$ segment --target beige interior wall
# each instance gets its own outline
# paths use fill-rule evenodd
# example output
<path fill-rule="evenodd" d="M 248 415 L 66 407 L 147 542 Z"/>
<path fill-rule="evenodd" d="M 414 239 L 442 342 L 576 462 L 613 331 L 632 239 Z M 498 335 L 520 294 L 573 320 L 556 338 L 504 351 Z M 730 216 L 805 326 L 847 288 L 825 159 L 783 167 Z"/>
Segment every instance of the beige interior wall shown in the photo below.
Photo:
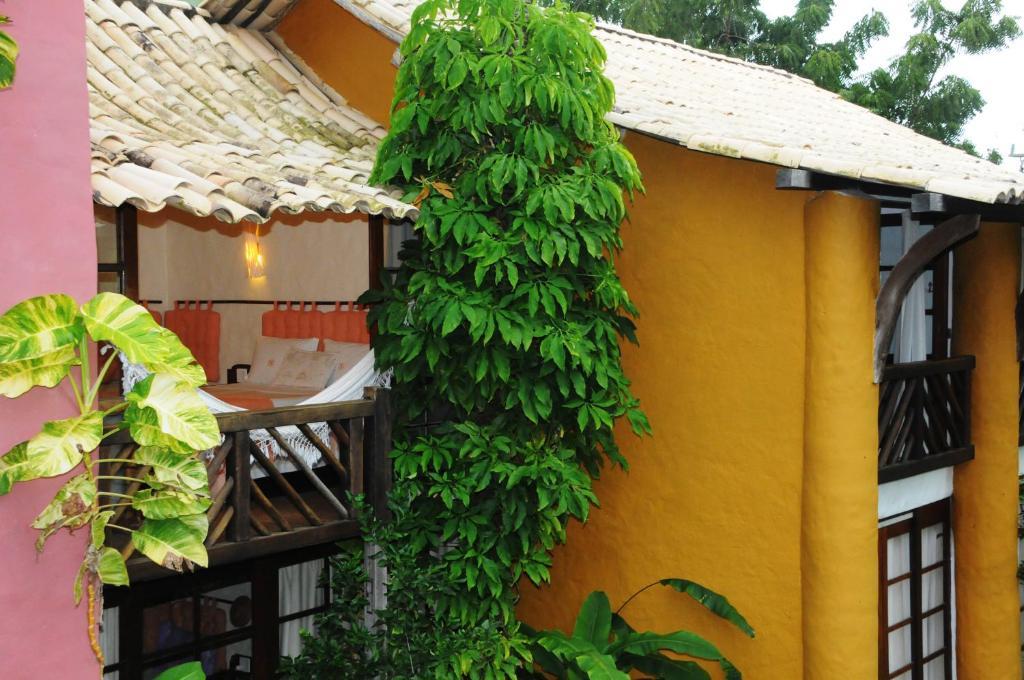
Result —
<path fill-rule="evenodd" d="M 176 300 L 242 299 L 253 300 L 353 300 L 367 288 L 368 242 L 366 216 L 322 213 L 293 216 L 283 215 L 258 228 L 265 260 L 266 275 L 257 279 L 248 279 L 244 259 L 245 235 L 254 232 L 253 224 L 228 225 L 213 218 L 199 218 L 175 209 L 169 208 L 157 213 L 139 213 L 139 257 L 140 297 L 144 300 L 161 300 L 156 309 L 170 309 Z M 235 363 L 249 363 L 260 329 L 260 316 L 267 306 L 234 304 L 214 306 L 222 314 L 220 362 L 223 380 L 226 369 Z M 97 207 L 97 221 L 113 220 L 113 212 Z"/>

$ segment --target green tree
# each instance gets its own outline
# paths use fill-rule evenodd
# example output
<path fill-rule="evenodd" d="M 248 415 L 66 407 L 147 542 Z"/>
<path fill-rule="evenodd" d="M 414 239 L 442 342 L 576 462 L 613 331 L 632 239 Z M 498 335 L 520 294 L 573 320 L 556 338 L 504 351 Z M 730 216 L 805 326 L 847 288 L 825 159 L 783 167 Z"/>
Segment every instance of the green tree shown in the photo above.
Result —
<path fill-rule="evenodd" d="M 1002 15 L 1002 0 L 968 0 L 958 12 L 946 9 L 939 0 L 920 0 L 913 6 L 913 16 L 918 32 L 908 40 L 905 53 L 883 68 L 876 69 L 843 91 L 847 98 L 920 133 L 950 144 L 958 145 L 973 153 L 976 149 L 962 137 L 966 123 L 982 110 L 985 102 L 979 91 L 961 77 L 951 74 L 940 76 L 941 72 L 957 54 L 981 54 L 1002 48 L 1021 34 L 1016 18 Z"/>
<path fill-rule="evenodd" d="M 649 430 L 620 364 L 619 339 L 634 337 L 634 307 L 616 275 L 613 257 L 620 247 L 619 226 L 626 214 L 623 192 L 641 188 L 638 167 L 605 117 L 614 101 L 613 85 L 602 73 L 606 53 L 593 35 L 591 18 L 556 6 L 547 10 L 524 0 L 428 0 L 414 11 L 411 30 L 402 45 L 389 135 L 381 144 L 372 182 L 402 185 L 421 212 L 415 227 L 420 239 L 407 245 L 395 283 L 369 297 L 378 364 L 393 367 L 398 418 L 394 450 L 396 539 L 441 568 L 423 598 L 437 627 L 454 631 L 429 669 L 416 670 L 412 677 L 512 677 L 530 650 L 514 616 L 520 578 L 547 581 L 551 549 L 563 539 L 570 518 L 585 520 L 595 499 L 590 482 L 607 459 L 624 466 L 613 432 L 613 423 L 625 416 L 638 433 Z M 416 424 L 430 408 L 443 423 L 426 435 Z"/>
<path fill-rule="evenodd" d="M 965 80 L 953 74 L 941 75 L 944 68 L 958 54 L 979 54 L 1000 49 L 1021 34 L 1017 19 L 1003 14 L 1002 0 L 967 0 L 958 11 L 946 9 L 940 0 L 916 0 L 911 8 L 917 32 L 907 40 L 905 52 L 889 64 L 864 75 L 859 74 L 859 62 L 874 40 L 889 33 L 885 15 L 875 11 L 863 17 L 836 42 L 821 42 L 819 36 L 832 19 L 835 0 L 799 0 L 793 14 L 769 19 L 760 8 L 760 0 L 569 0 L 574 8 L 626 27 L 739 58 L 780 68 L 807 78 L 880 115 L 936 139 L 975 152 L 974 146 L 962 138 L 965 124 L 985 106 L 981 94 Z"/>

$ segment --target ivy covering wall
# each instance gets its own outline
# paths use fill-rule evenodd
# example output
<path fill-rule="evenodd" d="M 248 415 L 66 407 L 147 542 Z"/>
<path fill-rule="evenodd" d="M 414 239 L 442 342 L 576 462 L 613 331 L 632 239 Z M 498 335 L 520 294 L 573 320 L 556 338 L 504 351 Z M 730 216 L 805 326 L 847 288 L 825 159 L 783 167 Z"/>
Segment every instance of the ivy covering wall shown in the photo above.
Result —
<path fill-rule="evenodd" d="M 379 365 L 393 368 L 396 409 L 394 518 L 386 530 L 370 531 L 390 571 L 387 652 L 374 671 L 388 677 L 513 677 L 531 654 L 514 611 L 522 578 L 540 585 L 549 579 L 552 547 L 564 541 L 570 519 L 585 521 L 596 500 L 591 482 L 607 461 L 626 467 L 615 440 L 615 423 L 624 417 L 637 435 L 650 431 L 621 367 L 619 342 L 634 339 L 635 310 L 615 271 L 614 256 L 622 246 L 618 227 L 626 216 L 624 193 L 642 189 L 638 168 L 605 115 L 614 103 L 613 85 L 602 73 L 606 54 L 592 32 L 592 18 L 557 6 L 545 9 L 524 0 L 427 0 L 414 11 L 411 31 L 402 46 L 389 135 L 382 143 L 371 182 L 400 185 L 420 208 L 415 241 L 407 243 L 396 280 L 366 297 L 377 332 L 374 347 Z"/>

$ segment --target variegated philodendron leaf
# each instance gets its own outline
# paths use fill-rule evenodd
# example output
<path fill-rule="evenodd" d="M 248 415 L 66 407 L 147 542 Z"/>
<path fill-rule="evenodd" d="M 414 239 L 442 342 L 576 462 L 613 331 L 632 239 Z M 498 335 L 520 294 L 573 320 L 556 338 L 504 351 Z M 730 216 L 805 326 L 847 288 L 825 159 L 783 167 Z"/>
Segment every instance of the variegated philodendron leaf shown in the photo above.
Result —
<path fill-rule="evenodd" d="M 13 81 L 15 70 L 15 62 L 19 52 L 19 46 L 10 35 L 3 31 L 0 31 L 0 89 L 9 87 Z"/>
<path fill-rule="evenodd" d="M 98 549 L 105 543 L 105 533 L 106 527 L 114 513 L 112 510 L 107 510 L 99 512 L 92 518 L 90 527 L 91 541 L 92 548 Z"/>
<path fill-rule="evenodd" d="M 95 561 L 95 571 L 101 581 L 106 585 L 123 586 L 129 585 L 129 578 L 124 557 L 118 550 L 108 546 L 104 546 L 98 549 Z"/>
<path fill-rule="evenodd" d="M 208 521 L 205 513 L 189 516 L 163 520 L 145 519 L 140 527 L 132 532 L 132 542 L 135 548 L 154 562 L 175 571 L 183 571 L 194 564 L 205 567 L 208 565 L 208 558 L 204 543 L 208 529 Z"/>
<path fill-rule="evenodd" d="M 152 417 L 145 415 L 147 411 L 155 413 L 161 432 L 197 451 L 209 449 L 220 444 L 220 435 L 217 422 L 199 395 L 196 389 L 165 374 L 157 373 L 138 383 L 132 391 L 125 396 L 130 406 L 125 410 L 124 420 L 129 423 L 134 438 L 136 433 L 135 423 L 139 422 L 145 427 L 151 426 Z M 136 436 L 136 441 L 144 445 L 162 445 L 157 441 L 144 441 Z"/>
<path fill-rule="evenodd" d="M 62 528 L 77 529 L 89 523 L 92 518 L 92 506 L 97 494 L 95 482 L 86 475 L 82 474 L 74 477 L 64 484 L 44 510 L 33 521 L 32 526 L 42 532 L 37 541 L 37 549 L 41 551 L 45 542 L 53 533 Z"/>
<path fill-rule="evenodd" d="M 128 425 L 132 438 L 144 447 L 150 447 L 160 449 L 166 449 L 180 455 L 195 455 L 195 450 L 188 445 L 169 436 L 163 432 L 158 415 L 153 409 L 139 409 L 130 407 L 125 413 L 125 421 Z"/>
<path fill-rule="evenodd" d="M 165 373 L 194 387 L 205 384 L 205 372 L 195 361 L 193 355 L 180 341 L 174 333 L 160 326 L 146 309 L 122 295 L 114 293 L 101 293 L 82 306 L 81 313 L 85 326 L 93 340 L 109 342 L 122 351 L 130 362 L 142 365 L 154 373 Z"/>
<path fill-rule="evenodd" d="M 157 482 L 181 489 L 185 489 L 205 495 L 209 493 L 208 483 L 209 479 L 205 464 L 193 453 L 179 453 L 163 448 L 155 446 L 145 446 L 136 451 L 133 458 L 135 463 L 150 467 L 154 478 Z"/>
<path fill-rule="evenodd" d="M 29 442 L 25 441 L 18 444 L 0 459 L 0 495 L 8 494 L 14 483 L 36 478 L 32 471 L 27 449 Z"/>
<path fill-rule="evenodd" d="M 148 519 L 162 520 L 203 513 L 210 507 L 212 501 L 207 497 L 172 489 L 144 489 L 135 493 L 132 499 L 132 507 L 140 512 Z"/>
<path fill-rule="evenodd" d="M 80 362 L 73 346 L 69 345 L 48 354 L 35 358 L 4 362 L 0 363 L 0 395 L 12 398 L 20 396 L 36 385 L 51 388 L 57 385 L 66 377 L 72 366 L 78 365 Z"/>
<path fill-rule="evenodd" d="M 39 358 L 53 353 L 63 348 L 76 346 L 83 336 L 84 330 L 77 305 L 71 297 L 63 294 L 56 294 L 30 298 L 15 305 L 0 317 L 0 362 L 8 362 Z"/>
<path fill-rule="evenodd" d="M 82 461 L 83 454 L 94 450 L 100 443 L 103 433 L 103 417 L 101 412 L 93 411 L 77 417 L 45 423 L 41 432 L 28 441 L 27 456 L 29 460 L 29 470 L 35 475 L 31 478 L 58 476 L 67 473 Z"/>

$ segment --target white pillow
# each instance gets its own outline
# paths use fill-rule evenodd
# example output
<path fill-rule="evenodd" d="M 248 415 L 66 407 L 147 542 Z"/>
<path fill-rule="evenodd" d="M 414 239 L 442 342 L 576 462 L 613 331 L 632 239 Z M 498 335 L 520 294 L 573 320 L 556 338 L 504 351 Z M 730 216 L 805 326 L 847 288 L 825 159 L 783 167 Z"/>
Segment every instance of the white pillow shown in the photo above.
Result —
<path fill-rule="evenodd" d="M 262 336 L 258 340 L 251 364 L 252 366 L 246 378 L 246 382 L 256 384 L 273 384 L 277 374 L 283 364 L 288 353 L 293 350 L 315 351 L 319 342 L 317 338 L 294 339 L 277 338 Z"/>
<path fill-rule="evenodd" d="M 325 388 L 340 360 L 340 356 L 334 353 L 297 350 L 292 350 L 287 355 L 274 380 L 276 386 L 321 390 Z"/>
<path fill-rule="evenodd" d="M 368 344 L 337 341 L 326 339 L 324 341 L 324 351 L 339 355 L 340 361 L 336 368 L 335 373 L 330 379 L 330 383 L 339 378 L 360 360 L 366 356 L 370 349 Z"/>

